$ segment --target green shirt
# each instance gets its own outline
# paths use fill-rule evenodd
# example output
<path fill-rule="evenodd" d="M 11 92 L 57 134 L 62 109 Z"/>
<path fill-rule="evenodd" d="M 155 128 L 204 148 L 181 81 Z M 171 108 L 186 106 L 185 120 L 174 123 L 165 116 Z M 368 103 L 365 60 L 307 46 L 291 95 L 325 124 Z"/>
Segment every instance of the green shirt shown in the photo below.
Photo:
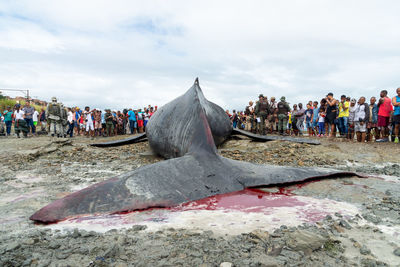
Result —
<path fill-rule="evenodd" d="M 12 116 L 13 112 L 11 111 L 7 111 L 6 109 L 3 113 L 4 117 L 5 117 L 5 121 L 12 121 Z"/>

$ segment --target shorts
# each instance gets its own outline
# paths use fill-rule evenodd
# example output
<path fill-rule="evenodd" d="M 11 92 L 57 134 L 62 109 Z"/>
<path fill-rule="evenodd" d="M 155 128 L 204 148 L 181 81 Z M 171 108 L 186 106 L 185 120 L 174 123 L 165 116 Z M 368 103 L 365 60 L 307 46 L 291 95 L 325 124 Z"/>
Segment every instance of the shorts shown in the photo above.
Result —
<path fill-rule="evenodd" d="M 306 121 L 306 123 L 305 124 L 307 129 L 313 128 L 312 127 L 311 121 Z"/>
<path fill-rule="evenodd" d="M 80 126 L 81 129 L 85 129 L 86 128 L 84 123 L 81 123 Z"/>
<path fill-rule="evenodd" d="M 88 133 L 89 129 L 93 131 L 94 129 L 94 127 L 93 122 L 86 122 L 86 130 Z"/>
<path fill-rule="evenodd" d="M 378 115 L 378 127 L 388 127 L 389 125 L 389 117 L 386 117 Z"/>
<path fill-rule="evenodd" d="M 312 125 L 314 129 L 315 128 L 318 126 L 318 121 L 313 121 Z"/>
<path fill-rule="evenodd" d="M 394 115 L 393 117 L 393 121 L 394 125 L 400 124 L 400 115 Z"/>
<path fill-rule="evenodd" d="M 325 122 L 329 124 L 333 124 L 335 123 L 336 115 L 336 111 L 334 112 L 332 112 L 326 115 L 325 120 Z"/>
<path fill-rule="evenodd" d="M 366 132 L 366 122 L 365 124 L 364 122 L 362 126 L 360 122 L 355 122 L 354 127 L 355 132 Z"/>
<path fill-rule="evenodd" d="M 101 122 L 96 121 L 95 124 L 95 129 L 101 129 L 102 127 L 102 126 Z"/>
<path fill-rule="evenodd" d="M 137 121 L 138 127 L 143 127 L 143 120 L 139 120 Z"/>

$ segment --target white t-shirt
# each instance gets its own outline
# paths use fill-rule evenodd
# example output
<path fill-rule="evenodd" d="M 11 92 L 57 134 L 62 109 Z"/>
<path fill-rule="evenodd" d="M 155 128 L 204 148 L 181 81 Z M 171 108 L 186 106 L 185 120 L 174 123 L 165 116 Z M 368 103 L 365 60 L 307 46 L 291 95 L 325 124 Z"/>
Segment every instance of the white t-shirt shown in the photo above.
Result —
<path fill-rule="evenodd" d="M 249 110 L 252 114 L 254 111 L 254 105 L 250 106 L 249 105 Z"/>
<path fill-rule="evenodd" d="M 25 113 L 23 110 L 19 110 L 19 113 L 16 109 L 14 113 L 15 120 L 24 119 L 23 116 Z"/>
<path fill-rule="evenodd" d="M 84 111 L 85 117 L 87 121 L 88 124 L 93 123 L 91 113 L 92 112 Z"/>
<path fill-rule="evenodd" d="M 355 111 L 354 122 L 358 122 L 361 120 L 359 119 L 364 120 L 366 115 L 365 105 L 364 104 L 360 105 L 357 104 Z"/>
<path fill-rule="evenodd" d="M 32 113 L 32 117 L 33 121 L 36 121 L 37 123 L 38 119 L 38 115 L 39 115 L 38 111 L 35 110 L 33 114 Z"/>
<path fill-rule="evenodd" d="M 73 121 L 73 113 L 70 111 L 68 111 L 68 115 L 67 119 L 69 123 L 72 123 Z"/>

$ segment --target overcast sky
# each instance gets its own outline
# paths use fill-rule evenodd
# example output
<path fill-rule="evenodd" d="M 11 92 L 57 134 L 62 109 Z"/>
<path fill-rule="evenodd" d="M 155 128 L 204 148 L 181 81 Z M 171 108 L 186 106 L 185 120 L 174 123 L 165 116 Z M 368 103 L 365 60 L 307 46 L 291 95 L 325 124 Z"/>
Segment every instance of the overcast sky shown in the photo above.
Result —
<path fill-rule="evenodd" d="M 319 99 L 331 91 L 337 96 L 341 94 L 370 97 L 378 94 L 381 89 L 388 89 L 390 97 L 400 85 L 400 1 L 350 1 L 323 1 L 233 1 L 143 1 L 61 0 L 53 1 L 32 0 L 26 1 L 0 0 L 0 88 L 29 88 L 32 95 L 48 101 L 53 95 L 68 106 L 88 106 L 103 108 L 142 107 L 149 104 L 161 106 L 185 92 L 193 83 L 196 77 L 200 77 L 200 84 L 206 97 L 224 108 L 242 109 L 250 99 L 257 99 L 258 93 L 279 98 L 284 94 L 290 103 Z"/>

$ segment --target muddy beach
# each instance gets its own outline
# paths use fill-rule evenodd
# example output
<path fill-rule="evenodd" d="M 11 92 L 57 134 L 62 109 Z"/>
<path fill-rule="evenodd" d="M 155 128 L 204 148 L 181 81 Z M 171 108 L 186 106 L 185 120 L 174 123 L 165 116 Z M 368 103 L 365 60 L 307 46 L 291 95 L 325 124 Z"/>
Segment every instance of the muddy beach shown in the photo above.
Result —
<path fill-rule="evenodd" d="M 81 216 L 50 225 L 36 225 L 28 219 L 34 212 L 52 201 L 92 184 L 103 181 L 114 176 L 163 159 L 152 154 L 146 142 L 120 147 L 102 149 L 88 146 L 93 140 L 81 137 L 69 139 L 52 139 L 46 136 L 26 139 L 0 138 L 0 232 L 0 266 L 7 266 L 350 266 L 400 266 L 400 168 L 399 147 L 392 143 L 374 144 L 349 143 L 340 139 L 334 141 L 323 139 L 320 146 L 275 141 L 263 143 L 253 142 L 246 138 L 236 138 L 228 141 L 218 149 L 222 156 L 238 160 L 287 166 L 312 166 L 353 171 L 370 175 L 369 178 L 348 177 L 322 180 L 279 188 L 273 187 L 245 191 L 186 204 L 172 209 L 156 209 L 116 215 Z"/>

